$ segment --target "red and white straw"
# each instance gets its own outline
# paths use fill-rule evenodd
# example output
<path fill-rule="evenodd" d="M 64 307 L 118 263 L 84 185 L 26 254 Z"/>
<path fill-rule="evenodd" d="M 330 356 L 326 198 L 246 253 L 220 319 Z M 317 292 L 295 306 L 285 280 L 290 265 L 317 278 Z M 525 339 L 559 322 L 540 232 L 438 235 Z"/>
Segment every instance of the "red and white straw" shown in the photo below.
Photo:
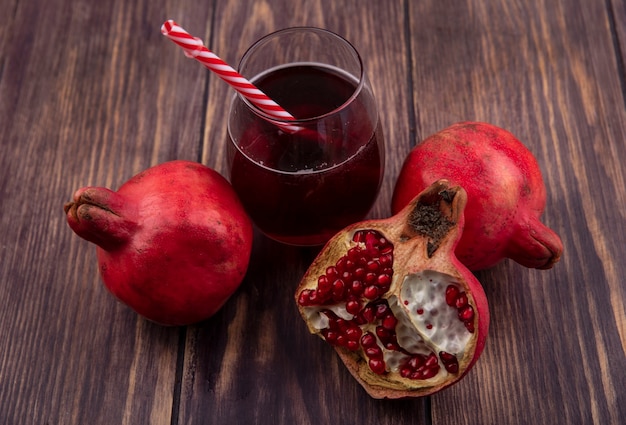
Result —
<path fill-rule="evenodd" d="M 271 117 L 278 120 L 289 121 L 296 119 L 235 70 L 207 48 L 204 45 L 200 38 L 194 37 L 172 20 L 167 20 L 161 27 L 162 34 L 181 47 L 184 51 L 186 56 L 196 59 L 207 68 L 215 73 L 254 105 Z M 285 130 L 291 133 L 299 131 L 302 127 L 279 122 L 275 123 Z"/>

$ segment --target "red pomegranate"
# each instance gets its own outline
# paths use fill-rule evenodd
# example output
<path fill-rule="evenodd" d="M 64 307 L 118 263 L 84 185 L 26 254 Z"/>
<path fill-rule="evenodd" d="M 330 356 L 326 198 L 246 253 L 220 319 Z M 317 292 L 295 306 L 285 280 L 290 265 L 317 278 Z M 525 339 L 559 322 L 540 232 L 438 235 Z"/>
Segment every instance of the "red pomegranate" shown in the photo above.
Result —
<path fill-rule="evenodd" d="M 427 138 L 413 149 L 406 158 L 396 183 L 392 201 L 392 212 L 397 212 L 406 206 L 415 195 L 438 179 L 446 179 L 461 186 L 467 191 L 468 201 L 465 213 L 465 229 L 456 250 L 457 257 L 471 270 L 488 269 L 507 257 L 528 268 L 549 269 L 559 260 L 563 250 L 563 245 L 558 235 L 540 221 L 546 202 L 546 190 L 537 161 L 530 151 L 508 131 L 490 124 L 478 122 L 461 122 L 453 125 Z"/>
<path fill-rule="evenodd" d="M 333 346 L 350 372 L 373 398 L 403 398 L 429 395 L 459 381 L 477 360 L 484 347 L 489 325 L 489 314 L 486 297 L 481 285 L 471 272 L 456 259 L 454 250 L 462 231 L 466 192 L 442 179 L 434 183 L 417 196 L 401 211 L 391 218 L 365 221 L 349 226 L 337 234 L 325 245 L 304 276 L 295 294 L 297 306 L 311 333 L 316 334 Z"/>
<path fill-rule="evenodd" d="M 121 186 L 117 192 L 98 187 L 85 187 L 75 192 L 72 202 L 67 203 L 64 208 L 69 226 L 81 237 L 96 244 L 100 273 L 104 283 L 111 293 L 138 313 L 150 320 L 165 325 L 185 325 L 205 320 L 217 312 L 241 283 L 246 272 L 251 252 L 253 233 L 251 223 L 229 183 L 215 171 L 198 163 L 186 161 L 171 161 L 150 168 L 138 174 Z"/>

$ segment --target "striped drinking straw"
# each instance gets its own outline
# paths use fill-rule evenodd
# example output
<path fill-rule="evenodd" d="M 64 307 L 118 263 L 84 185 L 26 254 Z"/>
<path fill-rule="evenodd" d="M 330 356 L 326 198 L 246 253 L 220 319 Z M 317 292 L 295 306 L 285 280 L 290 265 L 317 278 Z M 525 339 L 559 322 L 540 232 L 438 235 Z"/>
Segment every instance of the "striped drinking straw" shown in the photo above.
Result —
<path fill-rule="evenodd" d="M 287 132 L 294 133 L 302 129 L 301 127 L 285 122 L 295 120 L 295 117 L 290 114 L 235 70 L 207 48 L 204 45 L 200 38 L 194 37 L 172 20 L 167 20 L 161 27 L 162 34 L 181 47 L 184 51 L 186 56 L 194 58 L 216 74 L 250 102 L 269 116 L 278 120 L 275 124 Z"/>

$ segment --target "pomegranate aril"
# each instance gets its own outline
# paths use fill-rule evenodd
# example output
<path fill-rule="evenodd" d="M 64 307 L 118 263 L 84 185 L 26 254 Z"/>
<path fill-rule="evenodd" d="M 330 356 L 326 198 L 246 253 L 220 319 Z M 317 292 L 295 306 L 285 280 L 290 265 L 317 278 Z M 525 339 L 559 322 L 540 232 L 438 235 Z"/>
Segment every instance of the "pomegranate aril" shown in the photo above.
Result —
<path fill-rule="evenodd" d="M 474 317 L 474 311 L 472 307 L 473 306 L 467 305 L 465 307 L 460 310 L 459 309 L 458 318 L 464 322 L 468 322 L 471 321 Z"/>
<path fill-rule="evenodd" d="M 377 282 L 379 286 L 384 287 L 389 287 L 391 283 L 391 276 L 388 274 L 380 274 L 377 278 Z"/>
<path fill-rule="evenodd" d="M 456 299 L 459 293 L 459 289 L 455 286 L 453 285 L 449 285 L 446 289 L 445 293 L 445 297 L 447 305 L 451 306 L 455 306 Z"/>
<path fill-rule="evenodd" d="M 346 344 L 346 348 L 352 351 L 354 351 L 358 350 L 359 346 L 359 343 L 356 341 L 348 340 Z"/>
<path fill-rule="evenodd" d="M 377 273 L 369 272 L 365 274 L 365 282 L 368 284 L 372 284 L 377 283 L 378 277 Z"/>
<path fill-rule="evenodd" d="M 340 274 L 347 270 L 348 269 L 346 264 L 348 260 L 349 259 L 345 256 L 343 256 L 336 262 L 335 267 L 338 273 Z"/>
<path fill-rule="evenodd" d="M 352 341 L 357 341 L 361 338 L 362 330 L 357 325 L 346 330 L 345 334 L 348 339 Z"/>
<path fill-rule="evenodd" d="M 375 319 L 375 310 L 370 304 L 363 309 L 362 314 L 362 315 L 364 319 L 367 323 L 372 323 Z"/>
<path fill-rule="evenodd" d="M 427 358 L 425 363 L 424 366 L 428 368 L 432 368 L 438 364 L 438 360 L 435 354 L 433 353 L 431 353 Z"/>
<path fill-rule="evenodd" d="M 332 286 L 332 290 L 333 298 L 337 301 L 341 300 L 344 296 L 345 288 L 345 284 L 343 280 L 342 279 L 338 279 L 333 282 Z"/>
<path fill-rule="evenodd" d="M 361 338 L 361 344 L 364 348 L 371 347 L 375 346 L 377 344 L 376 339 L 376 337 L 370 332 L 366 332 Z"/>
<path fill-rule="evenodd" d="M 327 329 L 325 329 L 320 332 L 328 343 L 335 344 L 339 335 L 338 332 Z"/>
<path fill-rule="evenodd" d="M 376 330 L 376 334 L 381 341 L 390 339 L 392 335 L 390 331 L 381 326 L 377 326 L 375 332 Z"/>
<path fill-rule="evenodd" d="M 354 263 L 358 262 L 358 261 L 361 256 L 361 249 L 358 247 L 353 247 L 348 250 L 347 254 L 348 258 L 349 259 Z"/>
<path fill-rule="evenodd" d="M 397 326 L 398 321 L 393 314 L 389 314 L 383 319 L 382 324 L 383 327 L 388 330 L 395 330 L 396 324 Z"/>
<path fill-rule="evenodd" d="M 368 299 L 373 300 L 377 298 L 379 294 L 379 290 L 377 286 L 373 285 L 368 285 L 364 290 L 363 295 Z"/>
<path fill-rule="evenodd" d="M 308 289 L 304 289 L 300 294 L 298 298 L 298 303 L 303 306 L 309 306 L 310 304 L 310 292 L 313 290 Z"/>
<path fill-rule="evenodd" d="M 353 295 L 357 296 L 361 296 L 364 292 L 365 286 L 360 280 L 353 280 L 350 287 L 350 293 Z"/>
<path fill-rule="evenodd" d="M 346 310 L 351 314 L 355 316 L 361 311 L 361 304 L 358 300 L 354 299 L 350 299 L 346 304 Z"/>
<path fill-rule="evenodd" d="M 326 272 L 326 276 L 328 279 L 331 282 L 335 280 L 339 277 L 339 274 L 337 270 L 334 266 L 331 266 L 327 268 Z"/>
<path fill-rule="evenodd" d="M 366 269 L 363 267 L 357 267 L 354 271 L 353 276 L 358 279 L 361 279 L 365 277 L 367 273 Z"/>
<path fill-rule="evenodd" d="M 375 317 L 378 319 L 382 319 L 387 316 L 387 315 L 390 310 L 389 306 L 384 302 L 379 302 L 381 303 L 374 304 L 375 313 Z"/>
<path fill-rule="evenodd" d="M 377 374 L 381 375 L 385 373 L 386 371 L 386 366 L 384 361 L 380 359 L 370 359 L 368 363 L 369 366 L 372 371 Z"/>
<path fill-rule="evenodd" d="M 383 359 L 383 353 L 380 347 L 376 346 L 372 346 L 374 347 L 369 347 L 364 350 L 365 353 L 368 358 L 373 359 L 379 358 Z"/>
<path fill-rule="evenodd" d="M 461 309 L 462 308 L 468 304 L 468 300 L 467 296 L 465 292 L 463 292 L 459 294 L 455 301 L 455 306 L 457 309 Z"/>
<path fill-rule="evenodd" d="M 458 373 L 459 369 L 458 359 L 453 355 L 444 351 L 439 352 L 439 356 L 443 364 L 445 369 L 450 373 L 454 374 Z"/>
<path fill-rule="evenodd" d="M 367 270 L 369 270 L 371 272 L 375 272 L 379 270 L 380 266 L 380 265 L 377 261 L 371 260 L 366 264 Z"/>
<path fill-rule="evenodd" d="M 424 367 L 423 368 L 419 370 L 419 378 L 417 379 L 423 379 L 421 380 L 429 379 L 435 376 L 436 376 L 439 371 L 439 367 L 438 366 L 430 368 Z"/>

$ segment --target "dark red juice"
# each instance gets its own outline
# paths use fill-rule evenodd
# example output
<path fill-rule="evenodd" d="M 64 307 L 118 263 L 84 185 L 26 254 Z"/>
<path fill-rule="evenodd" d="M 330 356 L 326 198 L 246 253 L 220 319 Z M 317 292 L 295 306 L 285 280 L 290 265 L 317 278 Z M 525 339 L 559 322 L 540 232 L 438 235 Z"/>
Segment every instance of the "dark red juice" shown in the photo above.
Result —
<path fill-rule="evenodd" d="M 269 236 L 283 242 L 298 245 L 322 244 L 343 227 L 364 218 L 376 199 L 382 178 L 384 165 L 383 142 L 372 97 L 358 96 L 344 106 L 354 93 L 357 83 L 331 68 L 309 65 L 300 65 L 277 69 L 256 80 L 255 84 L 299 120 L 323 115 L 323 118 L 301 122 L 305 129 L 294 134 L 289 134 L 256 115 L 246 121 L 242 117 L 242 129 L 238 137 L 238 149 L 229 142 L 230 181 L 246 209 L 258 227 Z"/>

